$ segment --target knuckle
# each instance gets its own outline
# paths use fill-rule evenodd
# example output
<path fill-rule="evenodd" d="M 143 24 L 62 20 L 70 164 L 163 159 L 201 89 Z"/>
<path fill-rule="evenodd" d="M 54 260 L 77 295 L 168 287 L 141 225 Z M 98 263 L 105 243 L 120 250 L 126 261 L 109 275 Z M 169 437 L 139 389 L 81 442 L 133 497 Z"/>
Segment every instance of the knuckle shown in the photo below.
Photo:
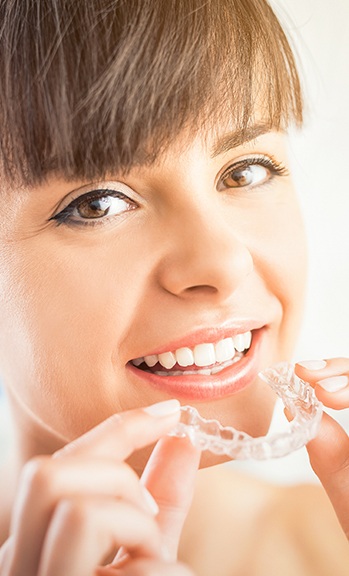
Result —
<path fill-rule="evenodd" d="M 122 440 L 124 445 L 132 447 L 136 441 L 137 433 L 137 426 L 134 425 L 137 421 L 137 414 L 133 411 L 129 412 L 115 413 L 108 418 L 107 424 L 108 428 Z"/>
<path fill-rule="evenodd" d="M 70 530 L 74 531 L 84 529 L 88 526 L 91 513 L 86 503 L 83 499 L 75 498 L 64 498 L 57 504 L 55 512 L 56 521 L 63 525 L 68 525 Z"/>
<path fill-rule="evenodd" d="M 337 465 L 337 467 L 335 471 L 335 475 L 337 476 L 337 482 L 339 485 L 340 489 L 349 493 L 349 453 L 347 453 Z"/>
<path fill-rule="evenodd" d="M 118 425 L 120 430 L 118 432 L 122 438 L 124 445 L 130 447 L 128 448 L 133 449 L 135 445 L 138 438 L 137 432 L 139 431 L 135 428 L 134 423 L 134 419 L 128 418 L 122 418 L 120 415 L 120 420 Z"/>
<path fill-rule="evenodd" d="M 138 429 L 135 425 L 138 416 L 136 412 L 131 411 L 130 413 L 116 413 L 111 416 L 108 420 L 108 424 L 110 428 L 114 430 L 123 441 L 123 445 L 128 447 L 132 451 L 137 443 L 138 437 Z"/>
<path fill-rule="evenodd" d="M 23 469 L 22 476 L 30 492 L 46 492 L 52 490 L 55 476 L 54 471 L 54 466 L 51 458 L 47 456 L 37 456 L 26 463 Z"/>
<path fill-rule="evenodd" d="M 113 428 L 117 429 L 118 433 L 118 434 L 122 435 L 123 438 L 128 439 L 128 437 L 132 431 L 132 425 L 130 422 L 130 418 L 125 417 L 125 413 L 114 413 L 110 418 L 110 423 Z"/>
<path fill-rule="evenodd" d="M 118 426 L 122 425 L 125 420 L 124 413 L 122 412 L 117 412 L 113 414 L 108 418 L 108 419 L 111 425 L 114 426 Z"/>

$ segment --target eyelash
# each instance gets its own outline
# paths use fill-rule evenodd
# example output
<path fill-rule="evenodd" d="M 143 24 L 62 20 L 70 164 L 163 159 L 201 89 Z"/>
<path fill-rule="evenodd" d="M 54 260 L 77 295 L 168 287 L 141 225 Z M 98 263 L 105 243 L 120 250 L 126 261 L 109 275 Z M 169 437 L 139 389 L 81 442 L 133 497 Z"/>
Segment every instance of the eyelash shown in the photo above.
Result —
<path fill-rule="evenodd" d="M 114 216 L 97 219 L 73 220 L 72 216 L 74 209 L 87 200 L 91 202 L 98 199 L 109 196 L 124 200 L 135 208 L 137 204 L 125 194 L 119 191 L 106 188 L 100 188 L 102 189 L 92 190 L 75 198 L 62 210 L 57 214 L 50 218 L 49 221 L 54 221 L 57 227 L 63 224 L 74 226 L 86 226 L 91 227 L 105 225 Z M 287 176 L 289 173 L 286 167 L 272 157 L 261 155 L 248 158 L 235 162 L 226 169 L 220 177 L 216 188 L 222 183 L 225 189 L 248 189 L 254 187 L 250 185 L 231 187 L 225 185 L 224 181 L 228 176 L 237 171 L 255 165 L 263 166 L 270 171 L 270 179 L 260 185 L 266 184 L 276 176 Z"/>
<path fill-rule="evenodd" d="M 57 214 L 50 218 L 49 221 L 54 221 L 57 226 L 64 224 L 75 226 L 87 226 L 89 227 L 105 225 L 110 218 L 106 217 L 98 219 L 82 220 L 72 220 L 73 210 L 87 200 L 90 202 L 106 197 L 120 198 L 131 205 L 132 203 L 136 208 L 136 202 L 131 199 L 125 194 L 119 191 L 108 188 L 102 188 L 93 190 L 81 195 L 74 199 L 62 210 Z"/>
<path fill-rule="evenodd" d="M 218 185 L 222 182 L 224 185 L 224 180 L 231 174 L 240 169 L 240 170 L 254 165 L 263 166 L 270 171 L 271 178 L 261 184 L 262 185 L 268 182 L 276 176 L 288 176 L 289 172 L 287 168 L 280 162 L 271 156 L 259 155 L 261 156 L 256 156 L 247 158 L 239 161 L 229 166 L 220 177 Z M 245 190 L 254 187 L 246 185 L 247 186 L 236 186 L 237 189 L 241 188 Z M 235 187 L 230 187 L 231 189 Z"/>

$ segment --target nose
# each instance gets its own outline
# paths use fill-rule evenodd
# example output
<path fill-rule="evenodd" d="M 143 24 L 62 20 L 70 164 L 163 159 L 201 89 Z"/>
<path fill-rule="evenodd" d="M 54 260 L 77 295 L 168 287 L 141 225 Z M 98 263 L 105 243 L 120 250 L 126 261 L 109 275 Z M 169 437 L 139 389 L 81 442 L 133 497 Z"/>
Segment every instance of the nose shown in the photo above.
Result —
<path fill-rule="evenodd" d="M 246 244 L 235 231 L 233 226 L 224 215 L 212 212 L 198 213 L 186 210 L 185 214 L 177 214 L 170 223 L 166 223 L 166 253 L 163 257 L 159 272 L 159 278 L 163 288 L 178 297 L 189 299 L 198 298 L 205 298 L 224 301 L 230 297 L 244 281 L 253 269 L 253 261 L 252 256 Z"/>

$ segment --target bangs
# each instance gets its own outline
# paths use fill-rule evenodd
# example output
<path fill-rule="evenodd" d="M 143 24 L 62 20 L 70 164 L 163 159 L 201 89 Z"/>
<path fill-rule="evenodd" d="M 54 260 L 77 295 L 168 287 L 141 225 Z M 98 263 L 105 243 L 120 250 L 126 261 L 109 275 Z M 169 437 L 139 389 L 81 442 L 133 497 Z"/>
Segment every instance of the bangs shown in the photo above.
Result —
<path fill-rule="evenodd" d="M 302 100 L 299 80 L 292 51 L 284 32 L 269 5 L 263 0 L 110 0 L 81 1 L 71 0 L 0 0 L 0 169 L 6 181 L 29 186 L 41 183 L 50 173 L 58 173 L 68 179 L 91 180 L 112 173 L 126 172 L 134 165 L 151 162 L 188 126 L 191 132 L 227 120 L 243 133 L 258 113 L 270 129 L 285 129 L 291 122 L 302 123 Z"/>

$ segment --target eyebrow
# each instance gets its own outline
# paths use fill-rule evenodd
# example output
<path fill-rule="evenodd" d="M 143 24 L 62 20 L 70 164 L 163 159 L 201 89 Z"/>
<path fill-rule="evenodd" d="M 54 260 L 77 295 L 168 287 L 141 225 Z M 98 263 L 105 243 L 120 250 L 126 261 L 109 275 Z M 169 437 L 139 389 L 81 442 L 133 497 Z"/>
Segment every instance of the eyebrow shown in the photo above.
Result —
<path fill-rule="evenodd" d="M 221 137 L 217 140 L 212 148 L 211 156 L 214 158 L 219 155 L 232 149 L 242 145 L 255 139 L 263 134 L 270 132 L 271 128 L 270 124 L 263 123 L 259 123 L 247 127 L 240 130 L 230 132 Z"/>

